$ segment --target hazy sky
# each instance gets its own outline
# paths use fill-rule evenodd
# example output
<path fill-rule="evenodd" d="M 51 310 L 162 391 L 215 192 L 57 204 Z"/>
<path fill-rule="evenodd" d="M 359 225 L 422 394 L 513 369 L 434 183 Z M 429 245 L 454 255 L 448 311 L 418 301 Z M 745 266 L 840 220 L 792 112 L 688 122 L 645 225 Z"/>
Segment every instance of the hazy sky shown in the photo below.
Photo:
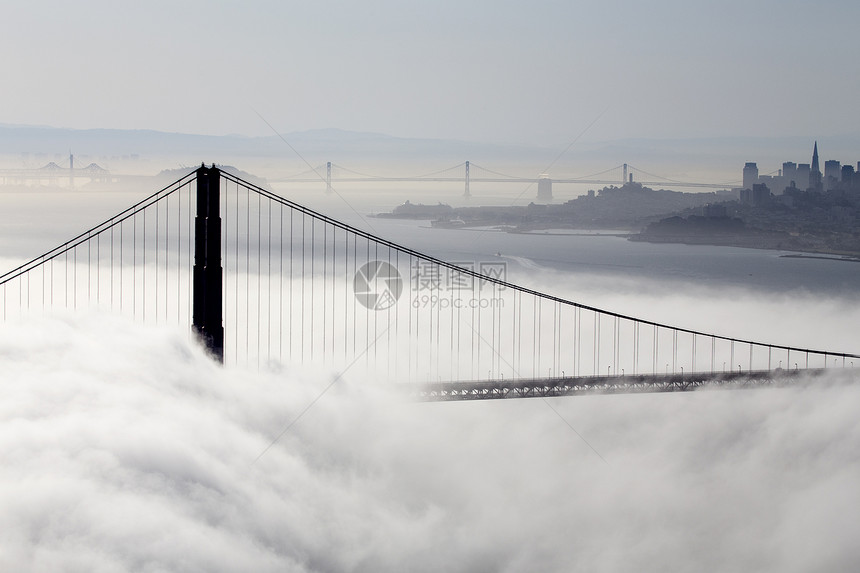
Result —
<path fill-rule="evenodd" d="M 648 3 L 608 1 L 438 1 L 421 3 L 368 0 L 363 2 L 326 1 L 310 2 L 19 2 L 3 7 L 4 88 L 0 97 L 0 123 L 37 124 L 78 128 L 136 128 L 197 133 L 262 135 L 271 133 L 254 109 L 282 132 L 331 127 L 406 136 L 557 145 L 571 140 L 598 117 L 587 138 L 816 135 L 857 134 L 860 124 L 855 104 L 860 78 L 855 71 L 858 40 L 853 31 L 860 18 L 860 4 L 846 0 L 701 2 L 657 0 Z"/>

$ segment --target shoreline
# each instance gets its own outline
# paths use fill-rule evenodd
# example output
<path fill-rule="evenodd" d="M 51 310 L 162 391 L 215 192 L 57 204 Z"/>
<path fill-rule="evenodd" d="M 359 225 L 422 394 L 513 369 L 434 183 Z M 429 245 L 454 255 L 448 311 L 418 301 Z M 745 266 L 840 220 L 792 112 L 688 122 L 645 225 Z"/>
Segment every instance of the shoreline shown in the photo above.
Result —
<path fill-rule="evenodd" d="M 518 231 L 513 229 L 503 228 L 496 226 L 444 226 L 422 225 L 419 228 L 439 230 L 437 229 L 461 231 L 484 232 L 505 233 L 517 235 L 552 236 L 586 236 L 609 237 L 617 237 L 628 238 L 637 234 L 632 231 L 625 231 L 616 229 L 603 231 L 599 230 L 583 230 L 577 233 L 574 229 L 569 232 L 559 229 L 544 232 L 539 230 Z"/>
<path fill-rule="evenodd" d="M 825 256 L 825 254 L 811 254 L 800 253 L 796 254 L 790 254 L 780 255 L 780 257 L 787 258 L 814 259 L 819 259 L 835 261 L 839 261 L 860 263 L 860 256 L 852 255 L 839 255 Z"/>
<path fill-rule="evenodd" d="M 772 251 L 782 251 L 786 253 L 778 256 L 788 258 L 801 258 L 860 263 L 860 252 L 811 247 L 807 248 L 797 245 L 784 245 L 785 236 L 753 235 L 744 238 L 737 236 L 728 241 L 723 237 L 707 236 L 709 237 L 683 236 L 663 237 L 649 236 L 639 232 L 617 228 L 607 229 L 573 229 L 567 230 L 557 227 L 545 230 L 536 229 L 518 230 L 514 227 L 503 225 L 435 225 L 431 223 L 420 226 L 429 229 L 440 229 L 460 231 L 507 233 L 538 236 L 617 237 L 636 242 L 695 245 L 725 247 L 732 247 Z M 767 239 L 778 241 L 778 244 L 768 244 Z"/>
<path fill-rule="evenodd" d="M 577 236 L 612 237 L 625 238 L 629 241 L 657 244 L 678 244 L 742 248 L 772 251 L 783 251 L 788 253 L 778 256 L 786 258 L 818 259 L 825 260 L 860 263 L 860 252 L 819 249 L 806 249 L 796 246 L 789 247 L 763 244 L 751 244 L 745 240 L 733 241 L 721 241 L 716 238 L 703 238 L 683 237 L 673 238 L 649 237 L 631 230 L 626 232 L 620 229 L 594 230 L 584 229 L 579 232 L 573 230 L 566 232 L 561 229 L 556 229 L 544 231 L 536 230 L 529 230 L 519 231 L 512 228 L 501 228 L 497 226 L 452 226 L 441 227 L 429 225 L 424 228 L 456 230 L 461 231 L 500 232 L 504 233 L 541 236 Z M 759 239 L 762 237 L 751 237 L 751 239 Z"/>
<path fill-rule="evenodd" d="M 796 246 L 779 246 L 763 244 L 750 244 L 744 241 L 695 240 L 690 237 L 667 239 L 643 236 L 642 234 L 631 234 L 627 240 L 646 242 L 654 244 L 664 243 L 673 244 L 700 245 L 743 248 L 773 251 L 785 251 L 789 252 L 778 256 L 784 258 L 817 259 L 860 263 L 860 253 L 856 252 L 821 249 L 806 249 Z"/>

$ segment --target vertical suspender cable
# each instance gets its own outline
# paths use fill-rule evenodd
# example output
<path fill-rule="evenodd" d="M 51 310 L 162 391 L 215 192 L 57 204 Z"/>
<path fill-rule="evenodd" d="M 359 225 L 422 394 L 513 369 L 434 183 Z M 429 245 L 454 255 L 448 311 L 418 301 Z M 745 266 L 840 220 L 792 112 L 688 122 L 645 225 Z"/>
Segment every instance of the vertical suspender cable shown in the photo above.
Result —
<path fill-rule="evenodd" d="M 328 252 L 327 242 L 328 228 L 328 224 L 323 221 L 323 248 L 322 281 L 322 327 L 322 359 L 324 363 L 326 359 L 327 333 L 327 274 Z"/>
<path fill-rule="evenodd" d="M 279 302 L 278 345 L 279 343 L 279 361 L 283 361 L 283 322 L 284 318 L 283 307 L 283 224 L 283 204 L 279 203 L 279 253 L 278 257 L 279 261 L 279 280 L 278 284 Z"/>
<path fill-rule="evenodd" d="M 261 281 L 261 253 L 262 249 L 261 236 L 261 223 L 262 197 L 258 192 L 257 197 L 258 201 L 257 236 L 257 303 L 257 337 L 255 350 L 257 355 L 257 367 L 260 368 L 261 342 Z"/>
<path fill-rule="evenodd" d="M 316 218 L 311 215 L 311 231 L 310 244 L 311 248 L 310 269 L 310 330 L 310 359 L 313 360 L 315 348 L 315 331 L 314 309 L 316 297 L 315 288 L 315 248 L 316 244 L 315 227 Z"/>
<path fill-rule="evenodd" d="M 289 358 L 292 358 L 292 351 L 293 343 L 292 339 L 293 312 L 294 308 L 293 301 L 293 289 L 294 285 L 293 278 L 294 246 L 294 227 L 293 223 L 294 209 L 290 207 L 289 211 L 290 217 L 290 254 L 289 277 L 289 322 L 287 330 L 288 334 L 288 354 Z"/>
<path fill-rule="evenodd" d="M 344 364 L 346 364 L 348 355 L 347 350 L 349 343 L 349 260 L 349 231 L 344 231 L 343 236 L 343 358 Z"/>
<path fill-rule="evenodd" d="M 266 275 L 267 279 L 266 286 L 266 305 L 266 329 L 267 333 L 266 340 L 266 360 L 272 360 L 272 201 L 267 199 L 266 203 L 267 213 L 269 220 L 267 227 L 269 235 L 268 243 L 266 243 L 266 255 L 267 259 L 266 268 Z"/>
<path fill-rule="evenodd" d="M 239 224 L 240 212 L 240 195 L 238 181 L 235 185 L 235 221 L 234 230 L 235 238 L 234 267 L 234 312 L 235 314 L 233 339 L 234 343 L 234 359 L 238 364 L 239 348 L 239 285 L 241 266 L 239 255 L 239 250 L 240 228 Z"/>
<path fill-rule="evenodd" d="M 143 278 L 143 287 L 141 292 L 143 305 L 142 310 L 143 322 L 146 323 L 146 250 L 146 210 L 142 209 L 143 216 L 142 220 L 143 226 L 143 233 L 142 242 L 143 246 L 142 250 L 143 270 L 142 268 Z"/>
<path fill-rule="evenodd" d="M 250 348 L 249 344 L 250 338 L 250 326 L 249 322 L 250 318 L 250 245 L 251 241 L 250 218 L 250 198 L 251 196 L 250 189 L 245 189 L 246 193 L 246 234 L 245 265 L 246 281 L 245 290 L 245 303 L 246 309 L 244 317 L 245 321 L 245 332 L 246 336 L 245 345 L 245 363 L 250 365 Z"/>

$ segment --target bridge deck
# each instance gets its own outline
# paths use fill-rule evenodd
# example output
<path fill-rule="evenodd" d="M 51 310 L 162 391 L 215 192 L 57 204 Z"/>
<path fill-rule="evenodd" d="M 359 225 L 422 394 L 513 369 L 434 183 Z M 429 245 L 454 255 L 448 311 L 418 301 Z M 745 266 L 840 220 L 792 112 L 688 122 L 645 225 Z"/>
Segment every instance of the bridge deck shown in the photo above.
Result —
<path fill-rule="evenodd" d="M 689 391 L 705 387 L 721 387 L 738 388 L 783 385 L 802 378 L 820 375 L 825 369 L 784 370 L 778 369 L 740 372 L 646 375 L 574 377 L 427 383 L 416 385 L 402 385 L 405 392 L 411 397 L 420 401 L 442 401 L 571 396 L 595 394 L 647 393 Z"/>
<path fill-rule="evenodd" d="M 331 178 L 330 183 L 369 183 L 392 182 L 440 182 L 463 183 L 467 181 L 462 177 L 383 177 L 343 177 Z M 636 182 L 646 186 L 675 187 L 688 187 L 720 189 L 729 189 L 733 185 L 721 183 L 684 182 L 662 181 L 643 181 Z M 470 183 L 508 183 L 531 184 L 538 183 L 541 178 L 470 177 Z M 552 180 L 552 184 L 618 185 L 623 184 L 617 179 L 594 179 L 561 178 Z M 302 178 L 280 178 L 269 180 L 275 183 L 326 183 L 318 177 L 304 177 Z"/>

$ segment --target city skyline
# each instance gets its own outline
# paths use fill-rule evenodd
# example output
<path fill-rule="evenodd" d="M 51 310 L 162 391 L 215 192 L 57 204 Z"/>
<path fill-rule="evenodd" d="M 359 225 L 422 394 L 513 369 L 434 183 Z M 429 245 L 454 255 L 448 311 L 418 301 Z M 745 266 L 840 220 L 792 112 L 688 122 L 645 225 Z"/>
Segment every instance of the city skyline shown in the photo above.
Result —
<path fill-rule="evenodd" d="M 811 189 L 819 192 L 833 190 L 841 185 L 847 188 L 857 185 L 855 174 L 860 172 L 860 159 L 856 160 L 857 169 L 852 165 L 853 161 L 842 164 L 840 160 L 828 159 L 824 161 L 825 168 L 822 172 L 817 140 L 814 140 L 811 162 L 807 163 L 799 163 L 792 161 L 784 161 L 781 168 L 767 174 L 760 174 L 757 163 L 751 161 L 745 163 L 742 174 L 742 188 L 748 190 L 753 190 L 756 185 L 766 185 L 769 191 L 778 194 L 788 187 L 795 187 L 801 190 Z"/>

